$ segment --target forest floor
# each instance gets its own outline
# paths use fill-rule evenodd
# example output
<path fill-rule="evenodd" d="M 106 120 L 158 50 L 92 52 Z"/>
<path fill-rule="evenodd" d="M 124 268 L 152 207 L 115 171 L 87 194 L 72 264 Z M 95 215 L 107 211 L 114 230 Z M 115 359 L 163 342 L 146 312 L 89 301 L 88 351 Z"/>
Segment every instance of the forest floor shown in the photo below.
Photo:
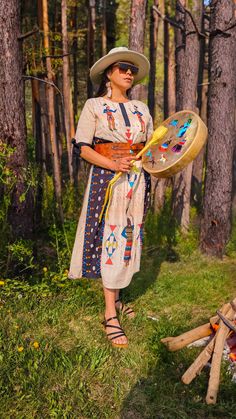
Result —
<path fill-rule="evenodd" d="M 123 295 L 124 300 L 129 302 L 137 314 L 134 320 L 123 318 L 122 323 L 129 339 L 128 349 L 113 348 L 107 341 L 101 323 L 104 309 L 101 283 L 97 281 L 64 279 L 53 291 L 42 285 L 21 289 L 15 284 L 14 292 L 9 291 L 8 282 L 1 285 L 0 378 L 0 418 L 48 418 L 171 419 L 236 418 L 236 386 L 228 372 L 228 364 L 223 364 L 218 400 L 216 405 L 208 407 L 205 403 L 209 370 L 205 370 L 188 387 L 181 382 L 181 376 L 196 357 L 201 348 L 186 348 L 174 353 L 168 352 L 159 340 L 163 337 L 177 335 L 206 322 L 222 304 L 231 300 L 236 294 L 236 267 L 235 252 L 231 251 L 229 255 L 220 260 L 205 257 L 192 245 L 192 239 L 185 239 L 170 248 L 151 246 L 144 248 L 141 270 L 135 277 L 131 285 Z"/>

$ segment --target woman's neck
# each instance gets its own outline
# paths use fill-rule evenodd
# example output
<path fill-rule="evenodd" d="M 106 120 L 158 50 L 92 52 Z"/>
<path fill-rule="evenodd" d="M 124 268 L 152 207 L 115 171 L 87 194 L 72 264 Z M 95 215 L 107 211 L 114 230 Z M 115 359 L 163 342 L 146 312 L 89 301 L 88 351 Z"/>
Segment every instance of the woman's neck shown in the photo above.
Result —
<path fill-rule="evenodd" d="M 125 90 L 123 91 L 119 89 L 116 87 L 112 87 L 112 95 L 109 99 L 115 102 L 125 102 L 129 101 Z"/>

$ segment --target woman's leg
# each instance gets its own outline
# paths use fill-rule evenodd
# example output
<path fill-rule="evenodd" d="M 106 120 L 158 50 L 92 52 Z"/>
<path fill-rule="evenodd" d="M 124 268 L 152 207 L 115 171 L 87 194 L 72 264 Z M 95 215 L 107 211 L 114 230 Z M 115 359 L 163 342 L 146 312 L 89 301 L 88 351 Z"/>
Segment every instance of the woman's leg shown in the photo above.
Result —
<path fill-rule="evenodd" d="M 117 315 L 115 303 L 117 292 L 118 290 L 118 297 L 119 295 L 119 290 L 111 289 L 103 287 L 105 300 L 105 318 L 106 320 Z M 122 336 L 115 339 L 113 339 L 113 342 L 117 344 L 125 344 L 128 342 L 126 336 Z M 108 322 L 109 325 L 116 326 L 120 326 L 118 319 L 113 319 Z M 107 327 L 106 330 L 107 333 L 115 332 L 119 332 L 119 330 L 111 327 Z"/>
<path fill-rule="evenodd" d="M 116 289 L 115 292 L 115 301 L 117 301 L 116 303 L 115 304 L 116 309 L 123 312 L 125 314 L 130 318 L 134 318 L 135 316 L 135 311 L 134 313 L 133 309 L 121 302 L 120 299 L 120 289 Z M 119 301 L 118 301 L 116 300 L 120 300 Z"/>

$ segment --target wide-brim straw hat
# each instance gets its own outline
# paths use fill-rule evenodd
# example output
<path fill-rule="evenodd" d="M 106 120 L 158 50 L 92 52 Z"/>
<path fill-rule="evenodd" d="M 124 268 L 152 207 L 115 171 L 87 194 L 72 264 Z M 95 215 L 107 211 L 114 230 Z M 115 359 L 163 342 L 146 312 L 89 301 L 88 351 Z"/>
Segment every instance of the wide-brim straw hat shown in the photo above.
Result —
<path fill-rule="evenodd" d="M 139 68 L 138 74 L 134 75 L 134 84 L 136 84 L 142 80 L 149 72 L 150 64 L 147 58 L 142 54 L 135 51 L 131 50 L 126 47 L 117 47 L 110 50 L 108 54 L 99 59 L 90 69 L 90 77 L 93 84 L 98 85 L 100 84 L 104 71 L 111 65 L 115 63 L 120 61 L 129 62 L 135 65 Z"/>

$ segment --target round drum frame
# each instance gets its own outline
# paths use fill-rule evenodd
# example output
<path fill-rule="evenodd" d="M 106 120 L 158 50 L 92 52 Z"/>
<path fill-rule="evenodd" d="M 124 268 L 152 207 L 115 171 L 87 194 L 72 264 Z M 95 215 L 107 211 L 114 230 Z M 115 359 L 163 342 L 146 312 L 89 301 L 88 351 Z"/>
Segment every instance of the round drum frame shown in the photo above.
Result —
<path fill-rule="evenodd" d="M 158 178 L 163 178 L 170 177 L 181 171 L 183 169 L 196 158 L 206 141 L 208 133 L 207 127 L 201 119 L 195 112 L 188 110 L 183 110 L 172 115 L 163 122 L 162 125 L 169 129 L 168 131 L 160 143 L 150 147 L 149 151 L 143 155 L 142 160 L 144 170 L 150 174 Z M 182 142 L 185 141 L 186 145 L 182 145 L 182 152 L 176 155 L 172 152 L 171 157 L 171 161 L 168 165 L 168 160 L 165 156 L 171 155 L 169 151 L 160 152 L 159 147 L 170 141 L 170 130 L 174 131 L 174 125 L 170 126 L 171 122 L 180 120 L 180 124 L 191 119 L 197 124 L 195 133 L 193 138 L 189 139 L 187 129 L 186 130 L 186 136 L 183 134 Z M 181 137 L 176 136 L 174 140 L 172 138 L 170 146 L 176 145 L 177 143 L 181 141 Z M 156 163 L 157 161 L 159 167 L 155 167 Z M 184 126 L 175 127 L 179 129 Z M 188 142 L 191 142 L 189 146 L 187 148 Z"/>

